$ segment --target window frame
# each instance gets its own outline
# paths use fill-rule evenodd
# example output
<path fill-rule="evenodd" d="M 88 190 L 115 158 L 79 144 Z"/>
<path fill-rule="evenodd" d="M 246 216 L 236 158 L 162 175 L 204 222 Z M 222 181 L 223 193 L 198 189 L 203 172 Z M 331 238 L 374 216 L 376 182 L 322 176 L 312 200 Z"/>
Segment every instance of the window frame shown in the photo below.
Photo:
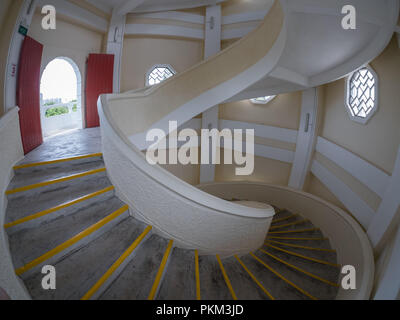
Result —
<path fill-rule="evenodd" d="M 371 66 L 368 64 L 359 68 L 351 73 L 346 77 L 345 90 L 345 107 L 348 114 L 351 120 L 361 124 L 366 125 L 379 109 L 379 76 Z M 375 81 L 375 104 L 370 112 L 365 118 L 355 115 L 353 115 L 352 108 L 350 104 L 351 86 L 351 81 L 355 73 L 356 73 L 363 69 L 367 69 L 373 76 Z"/>
<path fill-rule="evenodd" d="M 156 84 L 150 85 L 149 80 L 149 78 L 151 74 L 155 69 L 160 68 L 166 68 L 170 70 L 173 75 L 176 75 L 177 72 L 176 71 L 170 64 L 155 64 L 148 70 L 145 76 L 145 81 L 146 87 L 149 86 L 153 86 L 158 84 Z M 160 82 L 160 83 L 168 79 L 168 78 L 164 80 Z"/>
<path fill-rule="evenodd" d="M 271 101 L 276 98 L 277 95 L 272 95 L 268 96 L 262 96 L 255 98 L 250 99 L 250 101 L 252 104 L 261 105 L 265 105 L 267 104 Z M 267 99 L 263 102 L 259 101 L 255 101 L 257 100 L 255 99 L 264 98 L 267 97 L 269 98 Z"/>

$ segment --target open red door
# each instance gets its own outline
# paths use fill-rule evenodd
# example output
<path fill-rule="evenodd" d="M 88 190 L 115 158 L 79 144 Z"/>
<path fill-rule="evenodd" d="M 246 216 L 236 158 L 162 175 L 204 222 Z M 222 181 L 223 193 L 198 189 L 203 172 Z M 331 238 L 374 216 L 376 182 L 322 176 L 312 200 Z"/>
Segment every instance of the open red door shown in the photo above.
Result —
<path fill-rule="evenodd" d="M 17 93 L 17 103 L 20 109 L 19 114 L 21 135 L 24 152 L 26 154 L 38 146 L 42 144 L 43 140 L 41 127 L 40 112 L 40 71 L 43 48 L 43 45 L 26 35 L 21 49 L 18 72 Z"/>
<path fill-rule="evenodd" d="M 113 93 L 113 82 L 114 60 L 114 55 L 104 54 L 90 54 L 87 62 L 86 81 L 86 119 L 86 126 L 87 128 L 99 126 L 99 117 L 97 107 L 97 101 L 100 94 Z"/>

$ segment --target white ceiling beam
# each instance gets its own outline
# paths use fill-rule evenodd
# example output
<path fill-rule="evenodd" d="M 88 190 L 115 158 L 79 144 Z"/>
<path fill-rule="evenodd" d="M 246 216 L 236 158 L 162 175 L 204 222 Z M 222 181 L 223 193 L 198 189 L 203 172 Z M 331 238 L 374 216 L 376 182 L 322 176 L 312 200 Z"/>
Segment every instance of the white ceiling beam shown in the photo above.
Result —
<path fill-rule="evenodd" d="M 143 4 L 146 0 L 125 0 L 120 6 L 115 9 L 115 12 L 119 15 L 124 15 L 128 13 L 133 11 L 134 9 Z"/>
<path fill-rule="evenodd" d="M 225 0 L 190 0 L 182 1 L 176 0 L 169 3 L 162 4 L 158 5 L 143 5 L 139 7 L 135 10 L 135 13 L 145 13 L 156 12 L 176 10 L 193 8 L 205 6 L 215 5 L 227 1 Z"/>

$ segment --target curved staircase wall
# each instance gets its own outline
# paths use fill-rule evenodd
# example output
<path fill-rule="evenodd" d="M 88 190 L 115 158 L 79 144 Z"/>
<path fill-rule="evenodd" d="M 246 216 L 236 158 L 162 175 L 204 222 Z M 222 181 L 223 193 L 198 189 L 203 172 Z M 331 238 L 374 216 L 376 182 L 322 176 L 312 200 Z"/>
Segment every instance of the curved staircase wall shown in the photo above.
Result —
<path fill-rule="evenodd" d="M 0 118 L 0 205 L 0 220 L 1 226 L 4 226 L 5 216 L 5 211 L 7 203 L 5 192 L 13 175 L 13 166 L 24 157 L 20 133 L 18 112 L 20 108 L 16 107 L 9 111 Z M 0 230 L 0 286 L 13 298 L 27 298 L 28 295 L 20 282 L 15 275 L 8 247 L 8 239 L 4 229 L 5 228 L 1 227 Z"/>

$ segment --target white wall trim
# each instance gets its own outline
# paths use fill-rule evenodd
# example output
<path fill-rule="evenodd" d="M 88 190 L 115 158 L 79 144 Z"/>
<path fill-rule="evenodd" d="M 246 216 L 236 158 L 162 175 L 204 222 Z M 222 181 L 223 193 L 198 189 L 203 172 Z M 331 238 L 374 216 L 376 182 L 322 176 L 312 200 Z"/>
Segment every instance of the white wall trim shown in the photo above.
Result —
<path fill-rule="evenodd" d="M 263 138 L 272 139 L 286 142 L 291 143 L 296 143 L 297 139 L 298 131 L 296 130 L 289 129 L 253 123 L 244 122 L 240 121 L 224 120 L 220 119 L 219 122 L 219 126 L 220 130 L 227 128 L 232 130 L 235 129 L 243 129 L 241 130 L 250 129 L 255 129 L 255 136 Z"/>
<path fill-rule="evenodd" d="M 109 23 L 107 19 L 100 17 L 95 14 L 68 1 L 58 0 L 52 0 L 50 4 L 54 5 L 57 11 L 57 14 L 65 15 L 71 18 L 80 22 L 81 23 L 89 26 L 96 30 L 106 33 L 108 29 L 108 25 Z M 49 0 L 39 0 L 39 5 L 44 5 L 48 4 Z"/>
<path fill-rule="evenodd" d="M 205 21 L 205 17 L 203 15 L 193 14 L 183 12 L 173 11 L 167 11 L 165 12 L 146 13 L 142 14 L 133 14 L 131 17 L 136 18 L 155 19 L 170 20 L 204 25 Z"/>
<path fill-rule="evenodd" d="M 357 194 L 353 192 L 351 188 L 349 187 L 332 173 L 316 160 L 312 162 L 311 172 L 334 194 L 354 216 L 361 224 L 366 230 L 375 214 L 373 209 L 368 206 Z"/>
<path fill-rule="evenodd" d="M 400 186 L 400 149 L 399 147 L 395 166 L 392 175 L 389 179 L 389 182 L 385 193 L 376 214 L 369 227 L 367 232 L 369 237 L 370 238 L 374 248 L 376 249 L 380 247 L 386 238 L 388 232 L 392 223 L 396 218 L 396 214 L 400 205 L 400 198 L 399 194 Z"/>
<path fill-rule="evenodd" d="M 394 245 L 392 250 L 392 254 L 389 260 L 387 267 L 383 276 L 380 282 L 378 283 L 376 292 L 373 300 L 396 300 L 400 292 L 400 279 L 399 275 L 400 265 L 400 227 L 396 233 L 394 241 Z"/>
<path fill-rule="evenodd" d="M 297 137 L 296 150 L 294 161 L 289 180 L 289 186 L 296 189 L 303 189 L 307 174 L 308 174 L 314 152 L 317 135 L 317 126 L 318 100 L 318 92 L 316 88 L 312 88 L 302 92 L 302 103 L 300 125 Z"/>
<path fill-rule="evenodd" d="M 147 5 L 145 4 L 139 7 L 134 10 L 135 13 L 146 13 L 155 12 L 168 11 L 193 8 L 205 6 L 216 5 L 225 1 L 227 0 L 185 0 L 187 1 L 160 5 Z"/>
<path fill-rule="evenodd" d="M 110 25 L 108 30 L 107 47 L 107 54 L 114 54 L 114 61 L 113 84 L 113 93 L 120 93 L 121 68 L 122 62 L 123 47 L 125 30 L 126 20 L 126 15 L 120 15 L 115 13 L 114 11 L 111 18 Z"/>
<path fill-rule="evenodd" d="M 387 187 L 389 183 L 390 176 L 381 170 L 349 151 L 321 137 L 318 137 L 316 148 L 317 151 L 338 165 L 382 198 L 385 195 Z"/>
<path fill-rule="evenodd" d="M 268 13 L 270 9 L 269 7 L 267 10 L 258 11 L 252 12 L 247 12 L 236 14 L 229 15 L 225 16 L 222 17 L 222 24 L 225 25 L 233 24 L 238 23 L 244 23 L 252 21 L 262 21 Z M 271 1 L 271 6 L 273 3 L 273 1 Z"/>
<path fill-rule="evenodd" d="M 204 40 L 204 30 L 186 27 L 168 25 L 150 24 L 127 24 L 125 30 L 125 35 L 147 35 L 168 36 L 195 39 Z"/>
<path fill-rule="evenodd" d="M 123 3 L 114 9 L 115 13 L 119 15 L 125 15 L 144 3 L 147 0 L 125 0 Z"/>

